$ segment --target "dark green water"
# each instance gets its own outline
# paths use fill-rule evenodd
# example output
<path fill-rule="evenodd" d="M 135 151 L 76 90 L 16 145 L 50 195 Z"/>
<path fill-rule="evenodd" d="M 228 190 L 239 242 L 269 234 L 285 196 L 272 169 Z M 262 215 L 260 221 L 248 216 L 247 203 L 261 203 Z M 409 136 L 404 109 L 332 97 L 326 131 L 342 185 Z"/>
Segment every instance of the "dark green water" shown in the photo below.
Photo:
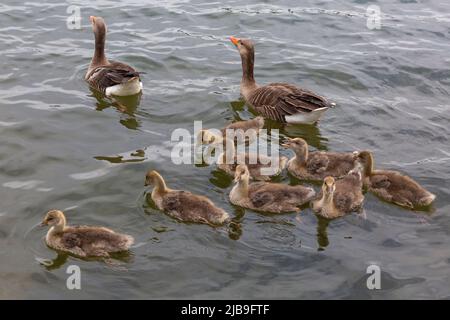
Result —
<path fill-rule="evenodd" d="M 0 298 L 319 298 L 450 298 L 450 203 L 449 199 L 450 159 L 449 97 L 450 79 L 450 5 L 442 1 L 305 1 L 257 2 L 145 1 L 72 1 L 81 8 L 82 22 L 79 31 L 66 28 L 68 3 L 46 0 L 25 2 L 7 0 L 0 4 L 0 133 Z M 203 120 L 204 126 L 220 128 L 231 121 L 253 117 L 239 100 L 240 58 L 226 37 L 231 35 L 252 38 L 256 44 L 256 79 L 263 83 L 286 80 L 324 94 L 339 105 L 325 115 L 318 126 L 293 126 L 282 129 L 282 135 L 303 137 L 315 148 L 340 151 L 372 149 L 378 166 L 404 171 L 438 196 L 432 212 L 411 212 L 379 201 L 367 194 L 365 206 L 366 219 L 350 216 L 328 223 L 317 219 L 308 208 L 297 218 L 295 214 L 272 216 L 236 209 L 227 202 L 232 180 L 217 172 L 214 166 L 174 165 L 170 160 L 172 131 L 180 127 L 192 130 L 194 120 Z M 134 235 L 137 243 L 129 257 L 114 265 L 59 256 L 43 243 L 46 230 L 36 227 L 46 211 L 53 208 L 64 209 L 72 224 L 100 224 Z M 87 16 L 102 15 L 108 24 L 107 56 L 126 62 L 145 72 L 144 93 L 138 105 L 127 109 L 94 97 L 82 79 L 93 51 L 93 37 Z M 172 188 L 182 188 L 208 196 L 232 214 L 236 223 L 232 229 L 180 224 L 148 206 L 145 201 L 144 174 L 150 168 L 160 171 Z M 371 291 L 366 288 L 366 267 L 374 262 L 382 269 L 382 290 Z M 66 290 L 66 268 L 73 263 L 82 268 L 82 290 Z M 381 30 L 367 29 L 366 8 L 374 3 L 383 11 Z M 50 268 L 41 262 L 54 260 Z M 286 172 L 281 180 L 289 182 Z"/>

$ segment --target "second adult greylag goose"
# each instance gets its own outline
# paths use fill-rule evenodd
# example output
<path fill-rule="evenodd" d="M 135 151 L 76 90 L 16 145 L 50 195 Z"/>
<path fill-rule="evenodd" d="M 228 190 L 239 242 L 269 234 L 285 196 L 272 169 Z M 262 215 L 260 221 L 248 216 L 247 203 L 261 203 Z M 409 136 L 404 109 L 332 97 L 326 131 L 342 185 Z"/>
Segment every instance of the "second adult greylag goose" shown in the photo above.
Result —
<path fill-rule="evenodd" d="M 274 120 L 284 123 L 302 123 L 311 124 L 317 122 L 324 112 L 335 105 L 325 98 L 305 89 L 286 83 L 273 83 L 263 86 L 258 86 L 255 81 L 254 76 L 254 44 L 249 40 L 230 37 L 231 42 L 238 48 L 241 57 L 243 73 L 240 88 L 241 94 L 247 103 L 256 111 L 265 117 Z"/>
<path fill-rule="evenodd" d="M 43 226 L 47 225 L 51 227 L 48 232 L 45 239 L 48 246 L 56 250 L 62 251 L 82 257 L 108 257 L 110 253 L 127 251 L 134 242 L 134 240 L 132 236 L 117 233 L 105 227 L 91 226 L 67 226 L 65 216 L 63 212 L 59 210 L 51 210 L 46 215 L 41 224 Z"/>
<path fill-rule="evenodd" d="M 315 191 L 311 188 L 298 185 L 292 186 L 280 183 L 275 183 L 259 182 L 249 183 L 250 174 L 246 165 L 242 164 L 237 166 L 235 174 L 235 185 L 232 189 L 229 196 L 232 203 L 236 205 L 258 211 L 274 213 L 293 212 L 299 211 L 299 207 L 311 200 L 315 195 Z"/>
<path fill-rule="evenodd" d="M 286 166 L 288 158 L 284 156 L 268 156 L 257 153 L 253 153 L 237 154 L 236 146 L 233 141 L 227 138 L 225 139 L 221 136 L 210 134 L 207 130 L 204 134 L 203 138 L 205 143 L 219 146 L 221 143 L 224 150 L 217 158 L 217 167 L 233 177 L 238 164 L 243 163 L 247 165 L 250 172 L 250 177 L 255 180 L 266 181 L 270 180 L 272 176 L 278 176 Z M 226 143 L 222 142 L 226 139 Z"/>
<path fill-rule="evenodd" d="M 398 205 L 412 209 L 429 205 L 435 200 L 436 196 L 422 187 L 418 183 L 408 176 L 396 171 L 390 170 L 374 170 L 374 162 L 372 153 L 368 151 L 363 151 L 359 153 L 359 160 L 364 167 L 363 175 L 365 187 L 383 200 L 394 203 Z"/>
<path fill-rule="evenodd" d="M 132 67 L 124 63 L 108 60 L 105 55 L 106 25 L 102 17 L 91 16 L 90 19 L 95 37 L 95 52 L 85 77 L 85 79 L 89 84 L 93 88 L 108 96 L 130 96 L 141 92 L 143 86 L 140 77 L 140 73 L 138 72 Z"/>
<path fill-rule="evenodd" d="M 154 170 L 147 173 L 145 182 L 145 186 L 153 185 L 154 187 L 151 194 L 151 198 L 158 208 L 171 217 L 184 222 L 202 223 L 214 226 L 222 225 L 230 219 L 229 214 L 222 209 L 216 206 L 211 200 L 204 196 L 194 194 L 187 191 L 169 189 L 161 175 Z"/>
<path fill-rule="evenodd" d="M 355 211 L 359 211 L 362 207 L 364 196 L 362 192 L 363 183 L 362 182 L 362 176 L 359 168 L 356 168 L 342 178 L 337 180 L 330 176 L 326 177 L 323 182 L 322 189 L 317 199 L 312 202 L 312 207 L 313 211 L 322 216 L 329 219 L 333 219 Z"/>
<path fill-rule="evenodd" d="M 303 180 L 311 180 L 322 181 L 327 176 L 331 176 L 337 178 L 345 175 L 354 168 L 357 162 L 357 153 L 347 153 L 329 152 L 321 151 L 309 152 L 307 142 L 301 138 L 295 138 L 291 139 L 287 138 L 283 146 L 290 148 L 295 152 L 295 156 L 287 162 L 287 170 L 294 176 Z"/>

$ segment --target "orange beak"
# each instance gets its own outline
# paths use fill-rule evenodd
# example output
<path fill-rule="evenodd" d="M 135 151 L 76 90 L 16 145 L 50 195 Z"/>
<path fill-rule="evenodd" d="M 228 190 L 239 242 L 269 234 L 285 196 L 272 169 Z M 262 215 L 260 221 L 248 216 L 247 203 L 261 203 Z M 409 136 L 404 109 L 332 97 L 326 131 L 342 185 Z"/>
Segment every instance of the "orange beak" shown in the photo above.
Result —
<path fill-rule="evenodd" d="M 92 25 L 93 24 L 95 23 L 95 18 L 97 17 L 93 16 L 90 16 L 89 19 Z"/>
<path fill-rule="evenodd" d="M 238 41 L 241 40 L 232 36 L 230 36 L 230 39 L 232 43 L 236 46 L 238 45 Z"/>

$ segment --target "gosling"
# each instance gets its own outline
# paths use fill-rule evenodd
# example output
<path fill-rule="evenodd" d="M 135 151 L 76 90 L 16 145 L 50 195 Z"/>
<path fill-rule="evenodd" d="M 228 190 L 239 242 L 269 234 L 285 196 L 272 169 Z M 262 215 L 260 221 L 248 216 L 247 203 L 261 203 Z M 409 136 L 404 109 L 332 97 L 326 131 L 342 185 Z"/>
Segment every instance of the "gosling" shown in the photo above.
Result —
<path fill-rule="evenodd" d="M 411 178 L 397 171 L 387 170 L 374 170 L 374 162 L 372 153 L 368 151 L 363 151 L 358 153 L 358 158 L 364 167 L 363 176 L 363 182 L 366 189 L 385 201 L 390 202 L 406 208 L 413 209 L 428 206 L 435 200 L 436 196 L 422 187 L 415 181 Z"/>
<path fill-rule="evenodd" d="M 355 153 L 349 153 L 327 152 L 323 151 L 309 152 L 307 142 L 301 138 L 294 138 L 292 139 L 287 139 L 283 146 L 291 149 L 295 152 L 295 156 L 288 161 L 287 166 L 287 170 L 295 177 L 302 180 L 321 181 L 327 176 L 331 176 L 337 178 L 344 176 L 355 167 L 357 157 Z"/>
<path fill-rule="evenodd" d="M 278 158 L 266 156 L 261 154 L 246 153 L 242 155 L 237 153 L 234 143 L 231 139 L 226 139 L 227 143 L 224 143 L 225 151 L 218 156 L 218 168 L 233 177 L 235 173 L 236 168 L 241 156 L 243 157 L 243 161 L 247 166 L 249 170 L 251 179 L 262 181 L 269 181 L 271 177 L 279 175 L 287 165 L 288 158 L 284 156 L 278 156 Z M 205 142 L 209 144 L 213 144 L 217 145 L 223 142 L 223 138 L 205 131 L 203 138 Z M 279 161 L 274 163 L 274 159 Z"/>
<path fill-rule="evenodd" d="M 297 212 L 301 210 L 298 208 L 313 199 L 315 195 L 315 191 L 311 188 L 298 185 L 292 186 L 279 183 L 275 183 L 259 182 L 249 183 L 250 175 L 248 168 L 244 163 L 237 166 L 235 173 L 235 184 L 229 195 L 232 204 L 257 211 L 272 213 Z"/>
<path fill-rule="evenodd" d="M 118 252 L 127 251 L 134 242 L 134 238 L 131 236 L 117 233 L 107 228 L 98 226 L 67 226 L 65 216 L 63 212 L 59 210 L 50 210 L 45 216 L 40 226 L 50 226 L 45 239 L 48 246 L 53 249 L 69 253 L 81 257 L 109 257 L 109 254 Z"/>
<path fill-rule="evenodd" d="M 322 216 L 329 219 L 333 219 L 344 216 L 346 214 L 353 212 L 360 211 L 362 208 L 364 197 L 362 190 L 363 185 L 361 172 L 357 169 L 352 171 L 342 178 L 337 180 L 330 176 L 326 177 L 323 182 L 322 189 L 317 199 L 312 202 L 312 207 L 313 211 Z"/>

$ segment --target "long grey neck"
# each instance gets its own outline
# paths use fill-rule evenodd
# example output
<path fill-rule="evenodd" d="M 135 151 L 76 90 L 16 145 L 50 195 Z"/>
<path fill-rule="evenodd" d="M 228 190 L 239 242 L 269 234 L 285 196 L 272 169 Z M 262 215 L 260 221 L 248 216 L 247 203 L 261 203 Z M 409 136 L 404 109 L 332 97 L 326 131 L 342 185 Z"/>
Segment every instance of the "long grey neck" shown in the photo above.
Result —
<path fill-rule="evenodd" d="M 241 83 L 244 86 L 249 87 L 256 86 L 255 80 L 254 77 L 254 53 L 255 52 L 251 51 L 241 56 L 242 66 L 242 71 L 243 71 Z"/>
<path fill-rule="evenodd" d="M 105 64 L 109 63 L 105 55 L 105 44 L 106 36 L 105 32 L 104 32 L 99 31 L 95 33 L 95 48 L 94 55 L 91 62 L 91 67 Z"/>

